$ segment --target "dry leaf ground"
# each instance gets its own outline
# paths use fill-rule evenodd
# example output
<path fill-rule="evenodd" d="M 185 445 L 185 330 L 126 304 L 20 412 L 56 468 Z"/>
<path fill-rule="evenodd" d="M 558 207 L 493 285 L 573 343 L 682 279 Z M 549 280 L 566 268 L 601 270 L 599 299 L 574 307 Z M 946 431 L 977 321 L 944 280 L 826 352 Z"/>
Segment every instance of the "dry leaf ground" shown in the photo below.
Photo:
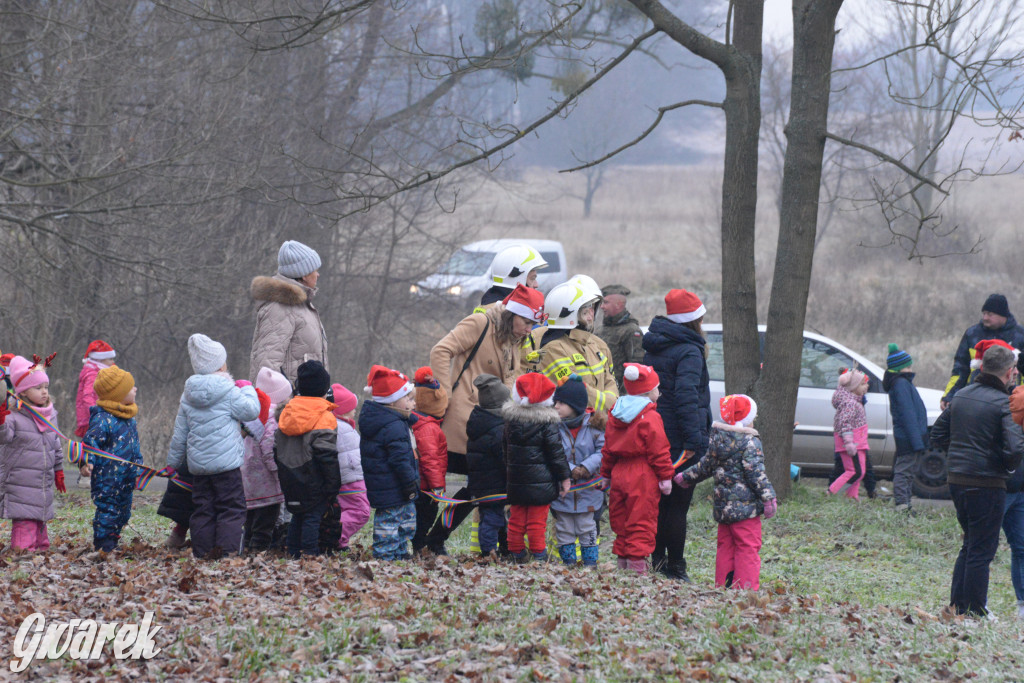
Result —
<path fill-rule="evenodd" d="M 591 680 L 836 681 L 1021 680 L 1021 628 L 1010 583 L 1008 548 L 1001 547 L 993 567 L 990 602 L 1000 621 L 983 623 L 943 616 L 952 564 L 960 541 L 952 509 L 924 509 L 914 519 L 893 511 L 891 501 L 850 502 L 825 498 L 818 486 L 798 484 L 776 519 L 766 523 L 761 592 L 756 594 L 712 589 L 715 529 L 704 484 L 692 511 L 688 551 L 692 586 L 618 572 L 605 548 L 599 570 L 566 569 L 556 564 L 518 566 L 482 564 L 468 555 L 468 524 L 451 539 L 452 557 L 386 565 L 369 559 L 367 530 L 357 537 L 358 556 L 294 561 L 268 555 L 196 563 L 186 551 L 168 551 L 160 546 L 170 525 L 155 515 L 156 496 L 140 495 L 121 549 L 108 557 L 91 552 L 91 503 L 83 489 L 70 493 L 49 529 L 54 548 L 47 555 L 21 556 L 6 550 L 11 522 L 0 523 L 0 584 L 6 597 L 0 604 L 0 638 L 5 658 L 0 680 L 257 680 Z M 117 662 L 110 658 L 97 662 L 34 662 L 23 675 L 7 669 L 15 632 L 27 614 L 39 611 L 49 620 L 88 618 L 109 621 L 138 620 L 146 609 L 155 611 L 160 654 L 148 662 Z"/>

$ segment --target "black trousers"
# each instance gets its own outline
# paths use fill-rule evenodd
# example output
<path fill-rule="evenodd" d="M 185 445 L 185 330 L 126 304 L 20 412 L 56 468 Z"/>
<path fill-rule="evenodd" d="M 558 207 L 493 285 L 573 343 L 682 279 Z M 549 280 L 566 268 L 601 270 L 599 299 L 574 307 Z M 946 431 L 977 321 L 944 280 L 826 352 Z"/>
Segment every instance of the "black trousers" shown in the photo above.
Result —
<path fill-rule="evenodd" d="M 684 488 L 673 486 L 671 494 L 667 496 L 662 496 L 659 502 L 659 511 L 656 543 L 652 558 L 656 567 L 666 560 L 670 563 L 677 564 L 683 562 L 687 530 L 687 514 L 692 501 L 694 487 Z"/>
<path fill-rule="evenodd" d="M 435 523 L 442 524 L 438 514 L 439 504 L 434 500 L 421 491 L 415 502 L 416 516 L 416 528 L 412 543 L 413 552 L 417 552 L 428 544 L 428 534 Z M 470 507 L 465 505 L 460 505 L 455 509 Z"/>
<path fill-rule="evenodd" d="M 987 613 L 987 596 L 991 563 L 997 550 L 1006 496 L 1006 489 L 973 487 L 949 484 L 950 491 L 963 534 L 962 546 L 954 566 L 950 595 L 951 606 L 960 614 L 973 614 L 982 616 Z"/>
<path fill-rule="evenodd" d="M 244 546 L 247 551 L 257 552 L 269 549 L 272 543 L 273 535 L 280 509 L 280 502 L 262 507 L 249 509 L 246 514 L 244 529 Z"/>
<path fill-rule="evenodd" d="M 192 496 L 195 509 L 190 519 L 190 530 L 192 541 L 193 553 L 196 558 L 202 558 L 218 547 L 224 555 L 238 554 L 241 550 L 244 524 L 247 512 L 240 467 L 230 471 L 209 475 L 194 475 Z"/>

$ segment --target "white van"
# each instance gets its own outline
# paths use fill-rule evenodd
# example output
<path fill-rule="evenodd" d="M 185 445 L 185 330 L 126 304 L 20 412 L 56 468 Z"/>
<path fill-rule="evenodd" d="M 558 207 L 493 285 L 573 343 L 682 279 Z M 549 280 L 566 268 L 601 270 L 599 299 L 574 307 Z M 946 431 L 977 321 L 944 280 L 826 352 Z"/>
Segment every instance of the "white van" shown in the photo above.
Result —
<path fill-rule="evenodd" d="M 556 285 L 565 281 L 569 278 L 563 246 L 559 241 L 524 238 L 520 239 L 500 239 L 477 241 L 462 246 L 440 270 L 410 287 L 410 293 L 419 296 L 438 296 L 465 299 L 476 303 L 484 292 L 491 287 L 490 266 L 494 256 L 504 248 L 518 244 L 526 244 L 537 250 L 549 265 L 538 271 L 538 285 L 540 290 L 546 293 Z"/>

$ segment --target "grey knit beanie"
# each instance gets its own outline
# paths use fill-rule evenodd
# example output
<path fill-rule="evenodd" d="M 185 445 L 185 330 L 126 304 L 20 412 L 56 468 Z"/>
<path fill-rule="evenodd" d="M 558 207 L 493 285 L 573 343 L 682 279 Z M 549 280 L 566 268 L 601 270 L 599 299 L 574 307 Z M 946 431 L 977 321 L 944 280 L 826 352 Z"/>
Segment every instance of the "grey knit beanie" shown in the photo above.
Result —
<path fill-rule="evenodd" d="M 510 391 L 508 387 L 502 383 L 498 377 L 485 373 L 483 373 L 474 378 L 473 384 L 477 388 L 479 404 L 481 408 L 491 410 L 500 408 L 510 397 Z"/>
<path fill-rule="evenodd" d="M 188 349 L 192 366 L 195 373 L 203 375 L 215 373 L 226 364 L 226 351 L 223 345 L 200 333 L 190 335 L 188 342 Z"/>
<path fill-rule="evenodd" d="M 288 240 L 281 245 L 278 255 L 278 272 L 282 275 L 292 278 L 301 278 L 318 270 L 321 266 L 321 260 L 317 252 L 301 242 Z"/>

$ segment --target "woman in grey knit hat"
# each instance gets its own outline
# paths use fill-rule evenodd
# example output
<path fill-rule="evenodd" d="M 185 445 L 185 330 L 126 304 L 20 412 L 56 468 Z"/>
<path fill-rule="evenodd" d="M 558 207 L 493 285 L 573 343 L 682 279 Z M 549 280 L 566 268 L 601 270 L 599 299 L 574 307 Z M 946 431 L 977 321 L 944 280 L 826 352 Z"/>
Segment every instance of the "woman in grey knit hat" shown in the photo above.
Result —
<path fill-rule="evenodd" d="M 319 361 L 328 368 L 327 338 L 318 313 L 313 304 L 321 261 L 316 251 L 301 242 L 288 240 L 281 245 L 278 255 L 278 272 L 271 277 L 259 276 L 252 280 L 251 295 L 258 305 L 250 361 L 250 380 L 254 382 L 261 367 L 265 367 L 283 374 L 294 385 L 298 366 L 309 360 Z"/>

